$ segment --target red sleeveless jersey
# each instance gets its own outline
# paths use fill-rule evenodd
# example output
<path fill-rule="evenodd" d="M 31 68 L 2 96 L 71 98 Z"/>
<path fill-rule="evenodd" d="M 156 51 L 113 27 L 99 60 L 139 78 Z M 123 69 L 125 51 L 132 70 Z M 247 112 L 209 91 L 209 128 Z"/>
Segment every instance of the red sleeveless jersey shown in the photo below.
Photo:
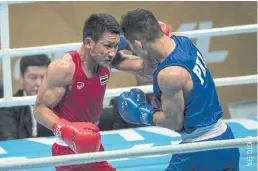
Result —
<path fill-rule="evenodd" d="M 73 51 L 68 53 L 72 56 L 73 61 L 75 65 L 75 72 L 73 77 L 71 90 L 69 92 L 60 102 L 54 109 L 54 111 L 58 116 L 68 120 L 72 122 L 88 122 L 95 123 L 98 121 L 103 109 L 103 101 L 108 79 L 109 81 L 110 71 L 109 67 L 102 68 L 93 78 L 87 78 L 84 72 L 81 64 L 80 57 L 77 51 Z"/>

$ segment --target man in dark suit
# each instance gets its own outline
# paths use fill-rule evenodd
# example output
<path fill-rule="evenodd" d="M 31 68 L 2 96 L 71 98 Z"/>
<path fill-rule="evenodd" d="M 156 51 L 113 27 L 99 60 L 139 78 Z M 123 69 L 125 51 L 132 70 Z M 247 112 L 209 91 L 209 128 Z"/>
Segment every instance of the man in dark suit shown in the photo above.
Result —
<path fill-rule="evenodd" d="M 5 108 L 0 108 L 0 140 L 5 140 L 27 138 L 36 137 L 53 136 L 52 132 L 47 129 L 36 122 L 32 114 L 33 108 L 32 104 L 28 106 L 16 106 Z M 20 63 L 21 79 L 22 89 L 19 90 L 13 95 L 17 97 L 37 95 L 39 87 L 49 64 L 51 60 L 45 55 L 37 55 L 33 56 L 28 56 L 22 57 Z"/>

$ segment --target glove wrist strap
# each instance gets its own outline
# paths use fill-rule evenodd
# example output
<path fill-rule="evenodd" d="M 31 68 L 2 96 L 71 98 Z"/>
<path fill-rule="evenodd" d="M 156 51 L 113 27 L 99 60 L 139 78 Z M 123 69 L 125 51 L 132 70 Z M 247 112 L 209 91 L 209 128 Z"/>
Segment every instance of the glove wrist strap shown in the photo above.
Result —
<path fill-rule="evenodd" d="M 68 122 L 69 124 L 70 122 L 66 120 L 61 118 L 60 120 L 59 118 L 57 122 L 53 124 L 52 129 L 53 134 L 59 138 L 63 140 L 62 132 L 62 128 L 66 126 Z"/>
<path fill-rule="evenodd" d="M 141 123 L 148 125 L 155 125 L 155 123 L 153 121 L 153 114 L 159 110 L 150 105 L 146 104 L 145 104 L 140 107 L 141 115 L 140 117 Z"/>

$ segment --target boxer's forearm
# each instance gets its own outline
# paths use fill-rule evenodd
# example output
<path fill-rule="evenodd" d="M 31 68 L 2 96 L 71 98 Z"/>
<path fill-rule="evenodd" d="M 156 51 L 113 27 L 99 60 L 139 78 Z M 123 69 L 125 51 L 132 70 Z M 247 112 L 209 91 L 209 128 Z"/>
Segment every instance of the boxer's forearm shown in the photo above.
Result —
<path fill-rule="evenodd" d="M 147 70 L 150 70 L 150 67 L 146 66 L 147 62 L 146 62 L 142 59 L 136 56 L 132 55 L 127 55 L 123 54 L 118 56 L 112 61 L 111 65 L 112 67 L 118 70 L 130 73 L 144 77 L 151 78 L 152 78 L 152 72 Z"/>
<path fill-rule="evenodd" d="M 157 125 L 173 130 L 178 131 L 182 130 L 183 126 L 183 117 L 177 117 L 176 115 L 167 117 L 166 114 L 162 111 L 158 111 L 153 114 L 153 122 Z"/>
<path fill-rule="evenodd" d="M 143 60 L 135 56 L 131 55 L 127 55 L 119 51 L 113 60 L 111 64 L 112 67 L 119 70 L 126 71 L 142 72 L 143 70 Z"/>
<path fill-rule="evenodd" d="M 56 124 L 56 122 L 59 118 L 52 110 L 45 106 L 41 105 L 34 107 L 34 116 L 37 121 L 38 122 L 47 128 L 51 130 L 52 130 L 52 127 L 55 122 Z"/>

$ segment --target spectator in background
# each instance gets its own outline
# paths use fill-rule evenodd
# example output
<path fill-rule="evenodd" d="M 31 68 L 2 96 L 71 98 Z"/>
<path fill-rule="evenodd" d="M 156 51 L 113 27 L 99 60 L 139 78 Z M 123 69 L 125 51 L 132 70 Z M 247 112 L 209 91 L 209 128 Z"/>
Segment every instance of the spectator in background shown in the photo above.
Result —
<path fill-rule="evenodd" d="M 142 126 L 147 126 L 145 125 L 137 125 L 128 123 L 123 120 L 120 115 L 118 111 L 117 102 L 117 98 L 115 98 L 111 100 L 111 104 L 113 107 L 113 115 L 114 121 L 112 127 L 112 129 L 116 130 L 117 129 L 132 128 Z M 152 80 L 147 79 L 139 76 L 135 76 L 136 78 L 137 86 L 152 85 Z M 155 99 L 155 95 L 154 97 L 153 93 L 148 93 L 150 94 L 146 94 L 146 97 L 148 104 L 152 104 L 150 105 L 157 107 L 155 108 L 160 108 Z"/>
<path fill-rule="evenodd" d="M 33 116 L 32 112 L 34 107 L 32 106 L 18 106 L 2 108 L 0 110 L 0 140 L 5 140 L 35 137 L 49 136 L 53 135 L 51 131 L 37 123 Z M 21 79 L 22 89 L 18 90 L 13 96 L 30 96 L 37 95 L 39 87 L 41 83 L 45 73 L 47 71 L 47 67 L 50 63 L 50 59 L 45 55 L 37 55 L 33 56 L 26 56 L 21 58 L 20 65 Z"/>

